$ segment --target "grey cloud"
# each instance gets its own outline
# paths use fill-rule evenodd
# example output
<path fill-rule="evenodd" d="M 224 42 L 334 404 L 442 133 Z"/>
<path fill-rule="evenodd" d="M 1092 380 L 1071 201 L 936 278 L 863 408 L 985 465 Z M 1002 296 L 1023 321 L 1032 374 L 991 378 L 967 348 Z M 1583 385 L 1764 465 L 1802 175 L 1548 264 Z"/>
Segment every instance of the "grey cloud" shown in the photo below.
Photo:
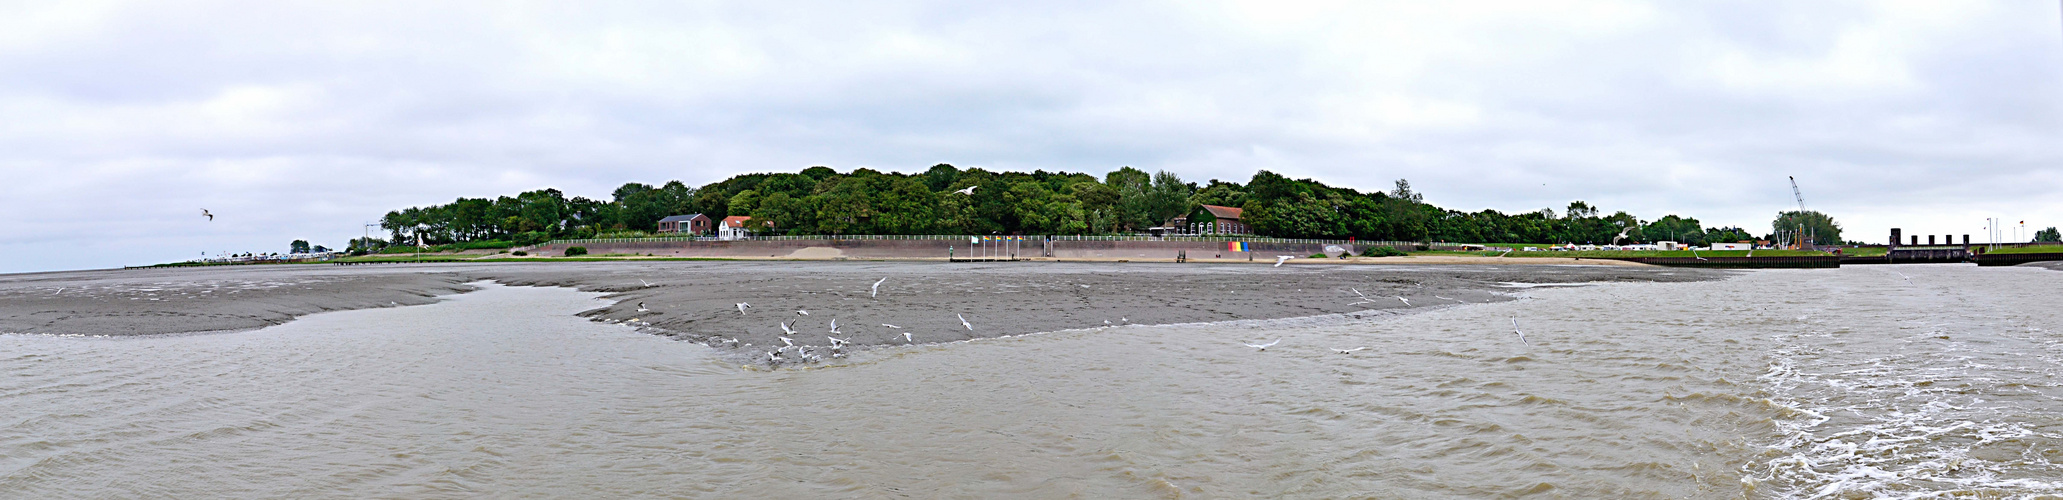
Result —
<path fill-rule="evenodd" d="M 1917 233 L 1967 232 L 1986 215 L 2056 221 L 2063 46 L 2055 5 L 1999 2 L 1911 6 L 1864 2 L 1753 5 L 1664 2 L 1518 3 L 1464 8 L 1420 3 L 1353 3 L 1330 7 L 1234 3 L 985 5 L 905 3 L 410 4 L 52 4 L 1 17 L 0 56 L 0 206 L 13 216 L 0 237 L 0 272 L 150 263 L 211 251 L 278 251 L 293 237 L 337 245 L 387 209 L 548 187 L 597 198 L 626 181 L 707 183 L 743 171 L 791 170 L 814 164 L 909 171 L 935 163 L 1101 173 L 1121 165 L 1174 169 L 1189 178 L 1242 180 L 1259 168 L 1372 191 L 1405 177 L 1443 207 L 1521 212 L 1580 200 L 1652 218 L 1673 212 L 1757 230 L 1791 202 L 1784 175 L 1797 175 L 1814 207 L 1829 211 L 1867 241 L 1895 224 Z M 223 215 L 214 225 L 195 220 L 202 205 Z"/>

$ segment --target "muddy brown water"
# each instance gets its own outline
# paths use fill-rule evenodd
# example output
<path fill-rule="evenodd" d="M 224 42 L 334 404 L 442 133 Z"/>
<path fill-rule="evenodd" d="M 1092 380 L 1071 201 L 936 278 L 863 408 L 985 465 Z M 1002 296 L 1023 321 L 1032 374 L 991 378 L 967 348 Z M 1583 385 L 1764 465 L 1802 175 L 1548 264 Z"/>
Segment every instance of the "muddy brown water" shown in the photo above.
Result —
<path fill-rule="evenodd" d="M 1760 271 L 1717 282 L 1510 288 L 1522 300 L 1371 319 L 1334 317 L 1095 329 L 865 351 L 827 367 L 746 368 L 706 347 L 576 318 L 597 296 L 566 289 L 492 286 L 431 305 L 318 314 L 260 330 L 223 334 L 118 338 L 0 335 L 0 497 L 501 497 L 918 498 L 1508 498 L 1832 498 L 1958 495 L 2010 498 L 2063 494 L 2063 389 L 2056 377 L 2063 352 L 2062 273 L 2030 268 L 1876 266 L 1824 271 Z M 1241 345 L 1280 339 L 1265 352 Z M 1531 344 L 1512 334 L 1514 318 Z"/>

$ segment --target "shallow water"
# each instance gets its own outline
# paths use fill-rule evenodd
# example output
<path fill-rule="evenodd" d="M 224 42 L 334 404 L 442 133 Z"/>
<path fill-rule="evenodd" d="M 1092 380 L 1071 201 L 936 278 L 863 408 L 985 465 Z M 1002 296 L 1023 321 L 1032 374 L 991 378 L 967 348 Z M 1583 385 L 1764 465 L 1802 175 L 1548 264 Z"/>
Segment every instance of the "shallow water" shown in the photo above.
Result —
<path fill-rule="evenodd" d="M 276 327 L 240 333 L 150 338 L 0 337 L 0 496 L 339 497 L 573 496 L 1039 498 L 1184 497 L 1617 497 L 1780 498 L 1917 497 L 1952 492 L 1983 498 L 2063 494 L 2063 400 L 2054 369 L 2063 353 L 2063 316 L 2054 305 L 2063 273 L 2027 268 L 1900 266 L 1754 273 L 1723 282 L 1512 289 L 1529 300 L 1460 306 L 1373 320 L 1322 318 L 1203 325 L 1135 326 L 867 351 L 830 368 L 751 370 L 701 347 L 571 316 L 600 304 L 570 289 L 491 287 L 434 305 L 319 314 Z M 1261 353 L 1239 343 L 1278 339 L 1283 343 Z M 1514 317 L 1532 344 L 1511 333 Z M 1366 346 L 1350 356 L 1328 350 Z"/>

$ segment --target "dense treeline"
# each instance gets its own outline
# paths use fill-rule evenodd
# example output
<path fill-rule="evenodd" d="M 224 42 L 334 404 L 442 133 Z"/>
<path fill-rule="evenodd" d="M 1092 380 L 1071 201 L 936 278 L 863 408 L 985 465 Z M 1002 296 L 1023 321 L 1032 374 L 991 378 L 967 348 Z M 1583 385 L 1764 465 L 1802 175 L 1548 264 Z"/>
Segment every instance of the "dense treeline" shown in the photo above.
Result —
<path fill-rule="evenodd" d="M 1154 174 L 1126 166 L 1103 176 L 1063 172 L 993 172 L 941 164 L 915 175 L 859 169 L 844 174 L 820 165 L 794 173 L 752 173 L 693 188 L 675 180 L 658 186 L 630 182 L 616 189 L 609 200 L 594 200 L 547 189 L 496 198 L 461 198 L 449 204 L 390 211 L 380 222 L 395 242 L 435 244 L 499 241 L 527 244 L 551 239 L 626 236 L 655 230 L 657 220 L 670 215 L 702 213 L 716 220 L 737 214 L 772 222 L 775 234 L 818 235 L 879 234 L 1015 234 L 1038 235 L 1128 234 L 1159 226 L 1180 215 L 1205 223 L 1212 216 L 1198 207 L 1205 204 L 1244 208 L 1243 218 L 1256 234 L 1275 237 L 1468 242 L 1600 243 L 1672 240 L 1698 244 L 1754 238 L 1741 228 L 1705 228 L 1695 219 L 1670 215 L 1648 222 L 1621 211 L 1606 215 L 1583 201 L 1572 202 L 1561 215 L 1549 209 L 1511 215 L 1495 211 L 1462 212 L 1429 205 L 1401 179 L 1390 192 L 1366 192 L 1260 171 L 1245 183 L 1212 180 L 1200 186 L 1165 170 Z M 354 248 L 379 243 L 354 241 Z"/>

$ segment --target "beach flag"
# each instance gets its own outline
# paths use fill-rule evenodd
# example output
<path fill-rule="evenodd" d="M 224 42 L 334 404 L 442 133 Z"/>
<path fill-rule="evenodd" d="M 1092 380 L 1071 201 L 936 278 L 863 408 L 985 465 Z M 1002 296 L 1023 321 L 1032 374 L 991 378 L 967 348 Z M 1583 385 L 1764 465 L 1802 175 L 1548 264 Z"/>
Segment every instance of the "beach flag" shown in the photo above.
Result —
<path fill-rule="evenodd" d="M 1228 242 L 1227 247 L 1227 251 L 1236 252 L 1245 252 L 1249 251 L 1247 242 Z"/>

